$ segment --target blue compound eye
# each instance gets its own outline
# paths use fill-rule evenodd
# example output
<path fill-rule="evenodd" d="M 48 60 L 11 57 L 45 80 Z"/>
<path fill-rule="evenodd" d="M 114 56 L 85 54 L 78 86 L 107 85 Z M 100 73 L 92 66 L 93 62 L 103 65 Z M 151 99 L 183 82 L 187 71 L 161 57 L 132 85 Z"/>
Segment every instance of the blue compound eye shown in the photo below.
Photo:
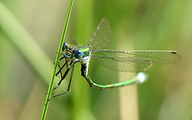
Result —
<path fill-rule="evenodd" d="M 83 56 L 83 52 L 80 50 L 76 50 L 74 54 L 75 54 L 75 58 L 81 58 Z"/>
<path fill-rule="evenodd" d="M 66 47 L 67 43 L 67 42 L 64 42 L 63 45 L 62 50 L 63 52 Z"/>

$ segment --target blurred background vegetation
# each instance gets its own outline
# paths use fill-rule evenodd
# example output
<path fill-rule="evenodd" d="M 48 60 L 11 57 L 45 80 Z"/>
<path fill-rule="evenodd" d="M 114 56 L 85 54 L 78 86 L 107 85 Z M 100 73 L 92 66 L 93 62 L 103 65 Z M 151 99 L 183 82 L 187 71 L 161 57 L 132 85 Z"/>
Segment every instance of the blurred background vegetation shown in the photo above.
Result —
<path fill-rule="evenodd" d="M 136 86 L 132 85 L 121 88 L 100 91 L 94 88 L 90 88 L 85 79 L 82 78 L 80 72 L 80 64 L 76 65 L 71 88 L 69 93 L 60 97 L 54 98 L 51 100 L 47 116 L 47 120 L 115 120 L 125 119 L 126 120 L 192 120 L 192 75 L 192 54 L 190 53 L 192 50 L 192 0 L 131 0 L 127 1 L 119 0 L 75 0 L 70 21 L 66 39 L 70 40 L 69 34 L 73 36 L 79 44 L 86 45 L 93 34 L 102 17 L 106 17 L 111 25 L 112 33 L 111 45 L 109 49 L 126 50 L 138 49 L 143 50 L 147 49 L 152 50 L 174 50 L 179 52 L 182 58 L 180 62 L 170 65 L 154 66 L 146 72 L 149 76 L 148 81 L 141 85 Z M 44 93 L 47 91 L 48 86 L 54 67 L 53 63 L 55 59 L 66 15 L 69 5 L 70 0 L 43 0 L 39 1 L 35 0 L 2 0 L 0 3 L 0 100 L 0 118 L 3 120 L 36 120 L 40 119 L 45 99 Z M 89 75 L 97 83 L 105 84 L 119 81 L 118 72 L 106 69 L 98 64 L 97 62 L 91 61 Z M 130 96 L 124 100 L 122 95 Z M 127 114 L 128 118 L 124 117 L 122 113 Z M 122 80 L 132 78 L 128 76 Z M 121 47 L 126 44 L 128 47 Z"/>

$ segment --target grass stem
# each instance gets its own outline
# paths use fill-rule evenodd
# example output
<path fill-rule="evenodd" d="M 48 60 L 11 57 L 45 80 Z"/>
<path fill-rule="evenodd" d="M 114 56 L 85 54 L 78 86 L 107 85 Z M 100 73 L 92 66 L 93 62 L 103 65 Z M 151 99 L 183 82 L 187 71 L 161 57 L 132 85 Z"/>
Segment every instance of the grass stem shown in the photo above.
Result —
<path fill-rule="evenodd" d="M 58 47 L 58 52 L 55 62 L 54 73 L 53 71 L 52 79 L 51 79 L 47 94 L 47 95 L 44 106 L 41 118 L 41 120 L 45 120 L 46 115 L 49 103 L 49 99 L 50 101 L 53 86 L 56 72 L 58 64 L 58 63 L 60 56 L 60 55 L 64 41 L 68 25 L 71 13 L 74 0 L 71 0 L 71 1 L 67 15 L 64 26 L 63 31 L 60 42 L 59 49 Z"/>

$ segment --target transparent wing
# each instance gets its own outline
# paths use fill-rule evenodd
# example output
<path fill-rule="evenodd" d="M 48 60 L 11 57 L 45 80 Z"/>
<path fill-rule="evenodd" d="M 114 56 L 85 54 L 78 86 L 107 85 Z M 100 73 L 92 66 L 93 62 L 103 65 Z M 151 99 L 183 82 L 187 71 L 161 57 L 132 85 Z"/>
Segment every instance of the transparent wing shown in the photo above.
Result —
<path fill-rule="evenodd" d="M 124 51 L 106 50 L 94 50 L 96 51 L 92 51 L 92 58 L 97 59 L 100 64 L 110 69 L 111 69 L 124 72 L 136 72 L 145 71 L 151 67 L 153 63 L 154 64 L 168 64 L 178 62 L 180 59 L 180 57 L 178 53 L 174 51 L 169 51 L 151 50 L 142 50 Z"/>
<path fill-rule="evenodd" d="M 103 18 L 99 24 L 95 32 L 94 33 L 93 37 L 89 40 L 87 47 L 91 48 L 92 50 L 103 49 L 107 49 L 109 47 L 111 38 L 111 31 L 109 23 L 107 19 L 105 18 Z"/>

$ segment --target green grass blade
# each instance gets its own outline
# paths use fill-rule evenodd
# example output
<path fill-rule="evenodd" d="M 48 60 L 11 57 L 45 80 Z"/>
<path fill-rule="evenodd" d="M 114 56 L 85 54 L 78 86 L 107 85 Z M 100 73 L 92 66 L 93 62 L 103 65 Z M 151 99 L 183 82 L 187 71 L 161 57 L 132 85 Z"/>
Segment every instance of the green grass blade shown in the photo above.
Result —
<path fill-rule="evenodd" d="M 53 63 L 42 49 L 38 44 L 31 36 L 26 30 L 15 17 L 13 14 L 7 7 L 4 3 L 0 1 L 0 28 L 1 28 L 3 32 L 0 34 L 6 36 L 10 39 L 8 39 L 13 46 L 18 50 L 31 66 L 41 77 L 44 83 L 49 84 L 49 80 L 51 76 L 52 66 Z M 45 68 L 46 65 L 46 70 Z"/>
<path fill-rule="evenodd" d="M 74 0 L 71 0 L 71 1 L 68 12 L 64 26 L 63 31 L 61 38 L 59 47 L 57 57 L 56 56 L 54 71 L 52 77 L 52 81 L 51 79 L 50 84 L 48 89 L 47 96 L 45 102 L 45 103 L 42 114 L 41 119 L 41 120 L 45 120 L 46 115 L 49 103 L 49 99 L 51 98 L 51 94 L 53 86 L 54 81 L 57 68 L 59 59 L 60 58 L 60 54 L 62 49 L 62 45 L 63 45 L 67 29 L 69 21 L 72 8 Z"/>

